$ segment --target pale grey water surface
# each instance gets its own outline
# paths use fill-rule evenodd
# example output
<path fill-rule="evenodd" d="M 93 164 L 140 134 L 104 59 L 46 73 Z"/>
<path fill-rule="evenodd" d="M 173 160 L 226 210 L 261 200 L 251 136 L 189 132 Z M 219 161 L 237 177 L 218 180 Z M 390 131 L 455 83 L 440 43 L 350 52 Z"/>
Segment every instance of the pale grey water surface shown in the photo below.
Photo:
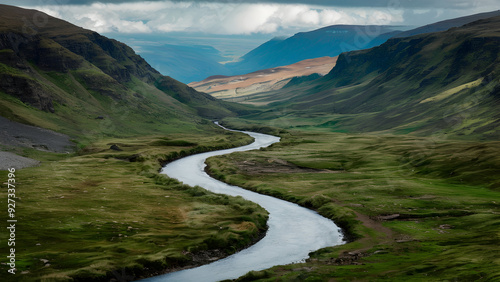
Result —
<path fill-rule="evenodd" d="M 233 196 L 240 196 L 258 204 L 269 211 L 268 230 L 264 238 L 250 247 L 228 257 L 203 266 L 162 275 L 146 279 L 143 281 L 177 281 L 186 282 L 190 281 L 203 282 L 217 281 L 237 278 L 253 270 L 262 270 L 277 265 L 288 264 L 305 260 L 310 252 L 324 247 L 338 245 L 344 243 L 340 229 L 332 221 L 321 216 L 315 212 L 286 201 L 252 192 L 235 186 L 228 185 L 212 178 L 204 172 L 205 161 L 208 157 L 227 154 L 234 152 L 253 150 L 268 146 L 279 141 L 278 137 L 252 132 L 243 132 L 255 138 L 255 142 L 249 145 L 231 149 L 205 153 L 186 157 L 166 165 L 161 172 L 186 184 L 193 186 L 197 185 L 216 193 L 227 194 Z"/>

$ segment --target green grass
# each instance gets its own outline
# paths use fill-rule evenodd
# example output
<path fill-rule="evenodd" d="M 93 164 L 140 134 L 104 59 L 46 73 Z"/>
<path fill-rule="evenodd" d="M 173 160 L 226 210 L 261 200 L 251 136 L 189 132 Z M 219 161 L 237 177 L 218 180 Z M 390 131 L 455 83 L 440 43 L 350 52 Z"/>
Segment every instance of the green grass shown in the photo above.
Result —
<path fill-rule="evenodd" d="M 55 113 L 47 113 L 30 106 L 9 95 L 0 92 L 0 115 L 19 122 L 54 130 L 69 135 L 83 144 L 87 144 L 101 138 L 135 136 L 157 134 L 164 132 L 175 133 L 189 131 L 201 132 L 209 128 L 208 121 L 197 116 L 186 106 L 179 103 L 158 89 L 135 78 L 128 85 L 129 89 L 110 81 L 111 78 L 94 67 L 65 73 L 37 70 L 43 78 L 41 82 L 52 92 L 53 98 Z M 113 95 L 122 97 L 120 99 L 113 99 Z M 99 116 L 105 119 L 95 119 Z M 7 71 L 0 69 L 0 73 Z"/>
<path fill-rule="evenodd" d="M 158 174 L 160 163 L 180 156 L 202 151 L 233 147 L 251 142 L 251 138 L 242 134 L 229 132 L 218 129 L 212 132 L 176 134 L 127 138 L 104 139 L 89 145 L 76 154 L 57 154 L 28 150 L 18 153 L 41 160 L 42 165 L 16 171 L 16 262 L 17 272 L 15 276 L 2 275 L 4 281 L 32 281 L 109 280 L 116 277 L 113 271 L 137 278 L 187 265 L 196 265 L 194 258 L 206 256 L 218 257 L 232 253 L 250 244 L 259 237 L 266 228 L 267 212 L 255 204 L 242 199 L 211 193 L 198 187 L 190 187 Z M 123 151 L 118 152 L 109 149 L 111 144 L 117 144 Z M 0 204 L 6 207 L 6 192 L 0 198 Z M 8 232 L 0 232 L 1 241 L 6 242 Z M 7 178 L 7 171 L 1 171 L 0 178 L 5 182 Z M 7 254 L 7 243 L 0 247 L 0 253 Z M 8 266 L 0 264 L 0 271 L 7 273 Z M 7 220 L 5 212 L 1 219 Z"/>
<path fill-rule="evenodd" d="M 242 199 L 209 193 L 198 187 L 188 187 L 158 174 L 161 164 L 195 153 L 227 148 L 251 143 L 251 138 L 243 134 L 226 132 L 208 120 L 256 110 L 248 107 L 215 100 L 155 71 L 130 48 L 120 43 L 51 17 L 45 25 L 36 29 L 37 36 L 24 43 L 17 58 L 12 50 L 0 50 L 6 57 L 0 65 L 0 75 L 27 80 L 36 97 L 23 97 L 24 101 L 41 97 L 46 105 L 53 105 L 54 113 L 40 110 L 8 94 L 13 92 L 6 88 L 0 92 L 0 115 L 11 120 L 67 134 L 75 143 L 77 152 L 69 154 L 55 154 L 17 147 L 0 146 L 4 150 L 42 161 L 41 166 L 16 171 L 17 190 L 16 215 L 19 220 L 16 249 L 18 274 L 4 279 L 29 281 L 110 280 L 115 277 L 113 272 L 122 270 L 136 278 L 195 264 L 201 259 L 228 255 L 256 240 L 266 228 L 267 213 L 259 207 Z M 13 46 L 24 25 L 22 18 L 32 19 L 36 12 L 5 6 L 0 31 L 14 35 Z M 0 195 L 0 203 L 6 207 L 7 194 Z M 118 145 L 123 151 L 109 150 L 112 144 Z M 7 232 L 0 232 L 0 241 L 5 242 Z M 7 252 L 7 243 L 0 247 L 1 254 Z M 7 179 L 7 172 L 0 172 L 0 178 Z M 0 271 L 7 272 L 7 265 L 0 265 Z"/>
<path fill-rule="evenodd" d="M 500 249 L 500 193 L 498 186 L 500 171 L 499 142 L 477 142 L 383 134 L 350 134 L 296 131 L 281 134 L 283 141 L 261 151 L 245 152 L 210 158 L 208 162 L 210 173 L 229 183 L 294 202 L 316 210 L 321 214 L 332 219 L 345 230 L 351 242 L 342 246 L 326 248 L 313 253 L 307 263 L 287 266 L 277 266 L 263 272 L 249 274 L 240 281 L 254 277 L 260 281 L 328 281 L 332 279 L 342 281 L 362 280 L 415 281 L 471 280 L 490 281 L 500 279 L 500 261 L 497 256 Z M 391 215 L 399 215 L 392 218 L 383 219 Z"/>

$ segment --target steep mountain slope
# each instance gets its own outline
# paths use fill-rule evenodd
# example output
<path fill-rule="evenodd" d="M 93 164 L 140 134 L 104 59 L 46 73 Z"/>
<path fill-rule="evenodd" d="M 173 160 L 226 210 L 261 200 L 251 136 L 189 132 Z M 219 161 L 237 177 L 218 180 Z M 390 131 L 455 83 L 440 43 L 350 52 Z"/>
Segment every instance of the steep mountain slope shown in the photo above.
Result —
<path fill-rule="evenodd" d="M 293 78 L 307 76 L 314 74 L 318 77 L 327 74 L 336 63 L 337 57 L 323 57 L 320 58 L 304 60 L 294 64 L 275 68 L 262 70 L 247 74 L 235 76 L 213 76 L 199 82 L 190 83 L 189 85 L 199 91 L 202 91 L 220 99 L 237 101 L 233 99 L 256 93 L 280 89 L 287 85 Z"/>
<path fill-rule="evenodd" d="M 218 101 L 206 94 L 197 92 L 169 77 L 163 76 L 155 70 L 129 47 L 121 43 L 34 10 L 27 10 L 0 4 L 0 115 L 13 120 L 54 130 L 75 136 L 94 137 L 101 134 L 108 135 L 127 135 L 176 128 L 181 125 L 194 128 L 201 119 L 199 115 L 209 118 L 218 118 L 236 113 L 226 107 L 241 109 L 241 107 Z"/>
<path fill-rule="evenodd" d="M 302 84 L 261 97 L 254 102 L 273 102 L 273 109 L 260 118 L 275 118 L 277 113 L 293 120 L 294 126 L 309 126 L 312 120 L 317 125 L 329 130 L 369 131 L 390 130 L 403 133 L 469 135 L 483 138 L 494 139 L 499 137 L 500 116 L 497 109 L 500 103 L 500 17 L 493 17 L 443 32 L 419 35 L 411 37 L 391 39 L 380 46 L 370 49 L 340 54 L 336 65 L 328 75 L 315 81 Z"/>
<path fill-rule="evenodd" d="M 333 57 L 338 55 L 343 52 L 368 48 L 379 45 L 399 32 L 392 27 L 388 26 L 367 26 L 345 25 L 335 25 L 308 32 L 304 32 L 298 33 L 289 38 L 275 38 L 265 43 L 243 56 L 241 62 L 226 64 L 226 66 L 236 74 L 241 74 L 253 72 L 258 70 L 288 65 L 298 62 L 303 60 L 328 56 Z"/>

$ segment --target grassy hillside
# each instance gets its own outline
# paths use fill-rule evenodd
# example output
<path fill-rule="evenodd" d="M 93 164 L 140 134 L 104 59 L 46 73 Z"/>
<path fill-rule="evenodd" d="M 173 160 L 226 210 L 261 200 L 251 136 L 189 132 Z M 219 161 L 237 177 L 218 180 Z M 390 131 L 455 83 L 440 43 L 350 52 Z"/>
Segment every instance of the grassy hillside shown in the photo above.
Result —
<path fill-rule="evenodd" d="M 443 32 L 420 35 L 414 37 L 391 39 L 380 46 L 365 50 L 343 53 L 339 58 L 337 64 L 327 76 L 278 91 L 258 94 L 248 97 L 247 102 L 268 103 L 269 109 L 263 114 L 248 117 L 256 122 L 266 123 L 271 119 L 273 124 L 284 127 L 298 127 L 331 131 L 348 131 L 363 132 L 388 130 L 395 133 L 413 133 L 423 135 L 438 134 L 458 137 L 483 138 L 493 140 L 498 138 L 500 117 L 496 110 L 499 103 L 500 82 L 498 77 L 499 67 L 500 17 L 493 17 Z"/>
<path fill-rule="evenodd" d="M 219 102 L 172 79 L 161 75 L 149 65 L 129 47 L 121 43 L 34 10 L 28 10 L 2 5 L 0 9 L 0 96 L 0 114 L 14 120 L 47 128 L 80 137 L 110 136 L 114 135 L 125 136 L 165 130 L 192 129 L 201 122 L 201 118 L 217 118 L 234 115 L 236 111 L 246 111 L 242 106 Z"/>

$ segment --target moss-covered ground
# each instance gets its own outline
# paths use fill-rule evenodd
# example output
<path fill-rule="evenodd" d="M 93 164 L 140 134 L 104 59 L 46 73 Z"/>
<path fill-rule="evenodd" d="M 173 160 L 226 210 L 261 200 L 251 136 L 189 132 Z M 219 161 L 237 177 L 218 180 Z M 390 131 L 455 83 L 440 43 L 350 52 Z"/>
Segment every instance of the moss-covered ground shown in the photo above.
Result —
<path fill-rule="evenodd" d="M 321 214 L 332 219 L 343 228 L 350 242 L 344 245 L 322 249 L 312 253 L 306 263 L 275 267 L 261 272 L 252 272 L 238 280 L 243 281 L 446 281 L 495 281 L 500 279 L 500 162 L 500 142 L 478 142 L 384 134 L 353 134 L 318 132 L 291 131 L 281 134 L 283 141 L 265 149 L 210 158 L 208 162 L 211 174 L 226 182 L 291 201 L 316 210 Z"/>
<path fill-rule="evenodd" d="M 6 256 L 10 248 L 7 244 L 9 232 L 0 232 L 1 243 L 0 250 L 4 258 L 0 267 L 1 281 L 105 281 L 125 279 L 129 280 L 203 263 L 228 255 L 250 244 L 259 238 L 266 229 L 267 212 L 255 204 L 242 199 L 210 193 L 198 187 L 189 187 L 158 173 L 162 163 L 193 153 L 242 145 L 252 142 L 251 138 L 242 134 L 215 129 L 211 132 L 184 133 L 128 138 L 109 138 L 99 139 L 73 154 L 55 154 L 26 149 L 17 149 L 16 153 L 43 161 L 40 166 L 15 171 L 16 190 L 15 215 L 16 222 L 15 237 L 16 275 L 9 274 Z M 0 171 L 4 193 L 0 196 L 0 206 L 6 207 L 1 216 L 4 226 L 7 219 L 7 171 Z M 117 145 L 122 151 L 110 150 L 112 144 Z"/>

